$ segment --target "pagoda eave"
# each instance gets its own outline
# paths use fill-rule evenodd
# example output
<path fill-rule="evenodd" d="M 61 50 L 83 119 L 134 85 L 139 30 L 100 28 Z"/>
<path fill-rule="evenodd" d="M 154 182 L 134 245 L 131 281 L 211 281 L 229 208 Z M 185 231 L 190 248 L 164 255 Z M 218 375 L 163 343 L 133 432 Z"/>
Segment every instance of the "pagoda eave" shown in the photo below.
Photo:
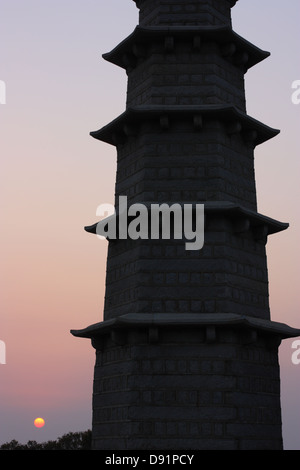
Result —
<path fill-rule="evenodd" d="M 250 328 L 256 330 L 258 333 L 272 336 L 277 335 L 280 339 L 292 338 L 300 335 L 300 330 L 291 327 L 283 323 L 260 319 L 240 314 L 224 313 L 204 313 L 198 314 L 186 312 L 184 315 L 167 313 L 129 313 L 113 319 L 97 323 L 80 330 L 71 330 L 71 334 L 76 337 L 91 339 L 97 339 L 114 331 L 131 330 L 145 328 L 180 328 L 205 328 L 230 327 L 242 329 L 246 329 Z M 118 340 L 123 340 L 120 336 Z M 115 336 L 116 340 L 119 336 Z"/>
<path fill-rule="evenodd" d="M 231 7 L 235 6 L 238 1 L 239 0 L 229 0 L 230 4 L 230 8 Z M 136 3 L 136 5 L 139 9 L 141 2 L 144 0 L 132 0 Z"/>
<path fill-rule="evenodd" d="M 164 39 L 172 36 L 175 40 L 180 39 L 186 41 L 190 41 L 193 50 L 197 51 L 204 42 L 214 42 L 218 43 L 222 55 L 238 65 L 242 65 L 247 70 L 270 56 L 270 53 L 262 50 L 243 38 L 233 31 L 231 26 L 224 26 L 200 26 L 196 27 L 184 26 L 174 26 L 170 27 L 160 26 L 151 26 L 145 27 L 137 26 L 133 32 L 115 48 L 111 52 L 103 54 L 104 59 L 122 68 L 134 67 L 139 59 L 146 57 L 146 50 L 148 46 L 158 42 L 163 43 Z M 245 53 L 247 58 L 241 59 Z"/>
<path fill-rule="evenodd" d="M 98 130 L 90 133 L 93 138 L 113 145 L 117 145 L 125 142 L 130 134 L 137 135 L 141 122 L 150 121 L 157 121 L 164 130 L 171 126 L 172 120 L 181 119 L 189 119 L 195 130 L 200 132 L 206 120 L 212 119 L 224 122 L 224 126 L 229 134 L 240 133 L 244 136 L 247 141 L 255 146 L 261 144 L 278 135 L 281 131 L 268 126 L 238 110 L 235 106 L 229 105 L 205 105 L 201 106 L 169 105 L 164 106 L 156 105 L 149 105 L 129 108 L 123 113 L 109 124 Z"/>

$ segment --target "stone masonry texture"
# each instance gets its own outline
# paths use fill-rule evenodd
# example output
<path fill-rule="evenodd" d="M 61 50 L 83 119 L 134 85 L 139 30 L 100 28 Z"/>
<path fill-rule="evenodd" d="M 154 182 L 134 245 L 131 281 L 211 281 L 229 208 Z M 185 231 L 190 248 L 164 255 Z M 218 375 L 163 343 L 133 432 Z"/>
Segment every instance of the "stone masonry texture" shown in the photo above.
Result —
<path fill-rule="evenodd" d="M 220 330 L 217 342 L 212 344 L 206 343 L 204 331 L 173 331 L 169 329 L 162 332 L 158 344 L 149 344 L 141 332 L 132 332 L 126 346 L 106 345 L 102 352 L 98 351 L 94 387 L 94 438 L 98 449 L 113 449 L 220 450 L 278 449 L 282 447 L 279 395 L 280 387 L 278 371 L 277 350 L 269 346 L 262 340 L 253 344 L 243 344 L 241 335 L 229 330 Z"/>

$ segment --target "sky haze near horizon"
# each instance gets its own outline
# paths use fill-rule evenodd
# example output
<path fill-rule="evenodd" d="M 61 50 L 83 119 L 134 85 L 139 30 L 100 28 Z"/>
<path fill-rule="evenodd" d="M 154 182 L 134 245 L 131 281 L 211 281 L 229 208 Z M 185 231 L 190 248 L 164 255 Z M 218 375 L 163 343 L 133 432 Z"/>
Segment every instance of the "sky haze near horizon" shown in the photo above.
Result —
<path fill-rule="evenodd" d="M 70 329 L 80 329 L 102 320 L 107 245 L 84 231 L 83 227 L 95 223 L 97 206 L 103 203 L 113 203 L 116 166 L 116 148 L 90 138 L 89 132 L 104 126 L 125 110 L 127 78 L 123 70 L 103 60 L 102 54 L 111 50 L 131 33 L 138 23 L 138 10 L 131 0 L 0 0 L 0 79 L 6 83 L 6 104 L 0 104 L 1 208 L 1 289 L 0 340 L 6 344 L 6 365 L 0 364 L 0 445 L 15 438 L 23 443 L 33 439 L 39 442 L 57 438 L 67 432 L 91 429 L 92 391 L 94 352 L 89 341 L 76 339 L 70 333 Z M 299 199 L 299 120 L 300 106 L 292 103 L 292 83 L 300 78 L 298 21 L 300 9 L 299 0 L 240 0 L 232 10 L 233 30 L 260 48 L 271 52 L 271 56 L 249 71 L 245 77 L 248 114 L 270 126 L 281 130 L 280 135 L 255 149 L 255 161 L 258 207 L 260 213 L 290 224 L 289 230 L 270 237 L 267 245 L 271 316 L 272 320 L 300 328 L 299 301 L 299 257 L 298 242 L 300 238 Z M 292 340 L 286 340 L 280 347 L 282 394 L 283 428 L 285 448 L 300 450 L 300 407 L 299 403 L 300 365 L 292 365 Z M 33 420 L 41 415 L 47 422 L 42 429 L 34 429 Z"/>

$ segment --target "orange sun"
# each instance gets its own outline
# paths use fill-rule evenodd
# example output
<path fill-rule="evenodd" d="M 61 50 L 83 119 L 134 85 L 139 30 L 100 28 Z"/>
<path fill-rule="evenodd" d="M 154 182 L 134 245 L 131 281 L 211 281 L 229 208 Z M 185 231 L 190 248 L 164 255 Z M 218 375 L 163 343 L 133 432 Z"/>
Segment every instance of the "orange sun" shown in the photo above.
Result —
<path fill-rule="evenodd" d="M 36 418 L 34 421 L 34 425 L 38 428 L 40 428 L 44 426 L 45 424 L 45 422 L 43 418 Z"/>

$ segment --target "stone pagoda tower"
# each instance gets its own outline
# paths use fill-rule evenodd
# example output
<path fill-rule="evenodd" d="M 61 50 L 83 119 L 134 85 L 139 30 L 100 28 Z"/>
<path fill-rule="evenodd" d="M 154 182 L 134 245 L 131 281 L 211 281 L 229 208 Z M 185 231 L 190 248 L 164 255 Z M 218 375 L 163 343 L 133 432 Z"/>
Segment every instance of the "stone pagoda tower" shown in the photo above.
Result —
<path fill-rule="evenodd" d="M 125 238 L 109 239 L 104 317 L 102 322 L 71 333 L 77 337 L 90 338 L 96 351 L 93 400 L 93 449 L 118 450 L 159 449 L 163 450 L 282 449 L 282 440 L 278 348 L 282 339 L 299 335 L 300 331 L 270 320 L 266 247 L 267 237 L 286 229 L 288 225 L 258 213 L 254 171 L 254 147 L 276 136 L 279 132 L 246 115 L 244 79 L 247 70 L 270 56 L 235 33 L 231 23 L 231 9 L 237 0 L 134 0 L 140 11 L 140 21 L 134 32 L 111 52 L 104 55 L 104 59 L 126 70 L 128 83 L 126 111 L 109 124 L 90 135 L 117 147 L 116 214 L 120 213 L 119 196 L 126 196 L 129 205 L 140 203 L 150 208 L 152 204 L 204 204 L 205 218 L 204 245 L 200 250 L 186 250 L 184 238 Z M 85 228 L 88 232 L 97 233 L 97 224 Z"/>

